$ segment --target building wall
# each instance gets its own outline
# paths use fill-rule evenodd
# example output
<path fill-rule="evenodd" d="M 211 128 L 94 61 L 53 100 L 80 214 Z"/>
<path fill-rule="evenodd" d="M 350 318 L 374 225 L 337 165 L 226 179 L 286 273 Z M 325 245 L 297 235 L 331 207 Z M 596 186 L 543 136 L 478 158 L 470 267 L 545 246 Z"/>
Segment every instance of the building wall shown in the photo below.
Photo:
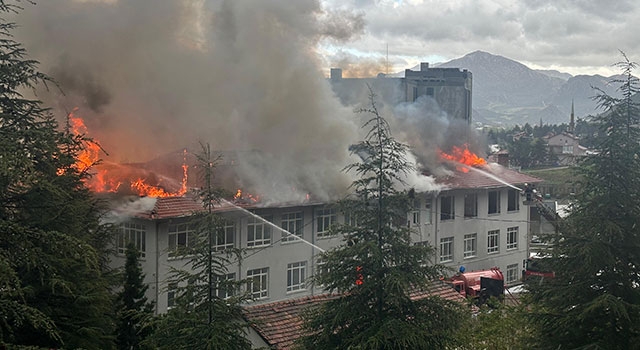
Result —
<path fill-rule="evenodd" d="M 460 190 L 445 191 L 438 194 L 421 193 L 417 195 L 414 211 L 409 213 L 407 221 L 412 231 L 412 239 L 416 242 L 427 242 L 437 249 L 436 262 L 440 262 L 440 243 L 443 238 L 453 238 L 453 258 L 442 263 L 451 268 L 450 276 L 463 266 L 469 271 L 485 269 L 497 266 L 507 275 L 507 269 L 517 263 L 517 279 L 521 277 L 522 263 L 528 257 L 527 220 L 527 211 L 519 197 L 519 211 L 507 212 L 507 188 L 494 189 L 499 191 L 500 213 L 488 214 L 488 189 Z M 246 249 L 246 254 L 241 262 L 233 261 L 228 267 L 230 273 L 235 273 L 235 279 L 245 279 L 249 270 L 268 268 L 268 295 L 253 302 L 264 303 L 322 293 L 320 289 L 307 284 L 303 290 L 287 291 L 287 264 L 305 262 L 305 278 L 309 277 L 317 267 L 316 255 L 321 251 L 316 247 L 325 250 L 343 243 L 340 236 L 317 237 L 317 210 L 325 208 L 322 204 L 301 206 L 256 209 L 255 213 L 260 216 L 272 217 L 274 225 L 280 227 L 283 213 L 303 212 L 303 237 L 308 243 L 298 240 L 284 242 L 282 231 L 272 228 L 270 245 L 255 247 L 247 247 L 247 226 L 250 216 L 240 211 L 231 211 L 223 214 L 226 218 L 235 223 L 234 246 Z M 156 313 L 166 312 L 168 297 L 168 278 L 171 268 L 184 268 L 188 260 L 180 257 L 169 257 L 168 231 L 171 225 L 187 222 L 187 218 L 157 220 L 131 219 L 130 223 L 143 224 L 146 232 L 144 257 L 140 260 L 148 287 L 147 298 L 156 301 Z M 450 195 L 455 198 L 455 216 L 450 220 L 441 220 L 441 197 Z M 477 194 L 477 217 L 464 218 L 464 195 L 470 193 Z M 476 233 L 476 255 L 464 258 L 464 235 Z M 491 230 L 500 230 L 498 249 L 494 254 L 487 251 L 487 233 Z M 511 227 L 518 227 L 518 243 L 516 248 L 507 249 L 507 230 Z M 121 255 L 113 258 L 113 266 L 122 266 L 125 260 Z M 336 222 L 344 222 L 344 217 L 336 212 Z"/>

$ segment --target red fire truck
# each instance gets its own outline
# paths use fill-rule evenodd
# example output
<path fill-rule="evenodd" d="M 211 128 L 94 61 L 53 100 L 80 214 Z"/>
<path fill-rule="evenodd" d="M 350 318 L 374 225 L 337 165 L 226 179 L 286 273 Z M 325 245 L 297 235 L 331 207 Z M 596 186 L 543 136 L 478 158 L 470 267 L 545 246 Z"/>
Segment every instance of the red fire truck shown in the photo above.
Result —
<path fill-rule="evenodd" d="M 455 289 L 464 296 L 478 299 L 478 303 L 483 303 L 490 297 L 501 297 L 504 292 L 504 276 L 498 267 L 494 267 L 488 270 L 465 272 L 462 267 L 460 272 L 454 275 L 448 282 L 452 284 Z"/>

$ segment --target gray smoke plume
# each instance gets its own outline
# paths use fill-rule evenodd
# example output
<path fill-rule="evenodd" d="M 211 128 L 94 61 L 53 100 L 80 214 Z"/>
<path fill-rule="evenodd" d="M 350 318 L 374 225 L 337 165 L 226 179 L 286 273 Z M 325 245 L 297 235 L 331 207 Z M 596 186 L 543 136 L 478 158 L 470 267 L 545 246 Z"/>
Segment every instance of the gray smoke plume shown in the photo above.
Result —
<path fill-rule="evenodd" d="M 210 143 L 215 150 L 258 150 L 265 155 L 258 163 L 239 160 L 242 177 L 266 197 L 288 193 L 281 188 L 312 192 L 320 199 L 327 199 L 331 194 L 341 192 L 351 180 L 341 170 L 349 161 L 348 146 L 361 138 L 351 109 L 343 106 L 336 99 L 322 74 L 315 51 L 318 41 L 329 36 L 336 40 L 346 40 L 362 31 L 364 23 L 361 15 L 343 12 L 331 13 L 324 11 L 317 0 L 281 0 L 259 1 L 240 0 L 196 1 L 161 0 L 47 0 L 26 8 L 14 19 L 21 27 L 15 36 L 41 64 L 41 69 L 59 81 L 62 92 L 54 88 L 38 96 L 58 109 L 61 117 L 77 106 L 91 133 L 111 155 L 105 159 L 114 162 L 132 162 L 145 161 L 199 142 Z M 277 183 L 286 178 L 286 184 Z"/>

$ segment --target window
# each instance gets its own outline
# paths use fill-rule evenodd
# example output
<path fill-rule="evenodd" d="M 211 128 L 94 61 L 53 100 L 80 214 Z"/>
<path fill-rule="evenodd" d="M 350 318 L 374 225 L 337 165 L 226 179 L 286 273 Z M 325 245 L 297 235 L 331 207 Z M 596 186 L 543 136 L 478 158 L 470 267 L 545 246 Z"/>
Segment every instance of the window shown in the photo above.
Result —
<path fill-rule="evenodd" d="M 488 194 L 488 214 L 495 214 L 500 213 L 500 191 L 495 190 L 497 191 L 489 191 Z"/>
<path fill-rule="evenodd" d="M 464 217 L 466 218 L 477 217 L 477 194 L 475 193 L 471 193 L 469 194 L 465 194 L 464 199 Z"/>
<path fill-rule="evenodd" d="M 566 145 L 563 145 L 562 153 L 565 154 L 573 154 L 573 145 L 569 145 L 565 144 Z"/>
<path fill-rule="evenodd" d="M 466 234 L 464 237 L 464 258 L 468 258 L 475 257 L 477 254 L 477 235 L 478 234 L 475 233 L 471 234 Z"/>
<path fill-rule="evenodd" d="M 454 238 L 452 237 L 449 237 L 445 238 L 441 238 L 440 243 L 440 262 L 445 262 L 452 261 L 453 259 L 453 244 Z"/>
<path fill-rule="evenodd" d="M 291 213 L 286 213 L 282 215 L 281 227 L 288 232 L 282 232 L 282 241 L 286 242 L 299 240 L 291 235 L 294 235 L 302 238 L 303 228 L 303 212 L 293 212 Z M 292 233 L 290 235 L 287 233 Z"/>
<path fill-rule="evenodd" d="M 519 227 L 515 226 L 517 227 L 511 227 L 507 228 L 507 236 L 506 249 L 517 249 L 518 247 L 518 237 Z"/>
<path fill-rule="evenodd" d="M 321 208 L 316 211 L 316 230 L 318 237 L 321 237 L 331 235 L 329 230 L 332 225 L 336 223 L 337 218 L 335 209 L 331 208 Z"/>
<path fill-rule="evenodd" d="M 425 224 L 432 224 L 432 199 L 431 197 L 427 197 L 425 200 L 425 211 L 426 211 L 424 216 L 425 218 Z"/>
<path fill-rule="evenodd" d="M 117 239 L 117 253 L 124 255 L 126 252 L 126 248 L 129 243 L 133 243 L 135 247 L 140 253 L 141 257 L 145 257 L 146 243 L 146 230 L 145 226 L 141 224 L 131 223 L 123 223 L 119 225 Z"/>
<path fill-rule="evenodd" d="M 168 285 L 167 290 L 167 308 L 170 309 L 175 306 L 175 299 L 178 285 L 174 283 L 172 283 Z"/>
<path fill-rule="evenodd" d="M 287 292 L 299 291 L 305 289 L 306 262 L 297 262 L 295 263 L 291 263 L 287 265 Z"/>
<path fill-rule="evenodd" d="M 253 247 L 266 246 L 271 243 L 271 236 L 272 228 L 266 221 L 272 222 L 273 218 L 272 216 L 264 216 L 263 219 L 260 219 L 252 217 L 249 218 L 247 224 L 247 247 Z"/>
<path fill-rule="evenodd" d="M 417 225 L 419 225 L 421 220 L 420 219 L 420 201 L 419 199 L 415 199 L 413 200 L 412 213 L 412 224 Z"/>
<path fill-rule="evenodd" d="M 514 283 L 520 279 L 520 275 L 519 271 L 518 264 L 510 264 L 512 265 L 507 265 L 506 274 L 506 284 Z"/>
<path fill-rule="evenodd" d="M 168 256 L 173 257 L 183 255 L 186 253 L 186 248 L 191 247 L 195 244 L 195 232 L 191 226 L 185 223 L 179 224 L 170 224 L 168 228 Z"/>
<path fill-rule="evenodd" d="M 495 253 L 499 252 L 499 236 L 500 230 L 493 230 L 488 232 L 487 237 L 487 252 L 490 253 Z"/>
<path fill-rule="evenodd" d="M 520 198 L 519 199 L 520 192 L 517 190 L 513 189 L 509 189 L 508 192 L 508 202 L 507 209 L 509 212 L 513 211 L 517 211 L 519 210 Z"/>
<path fill-rule="evenodd" d="M 455 205 L 454 196 L 445 196 L 441 197 L 441 210 L 440 219 L 441 221 L 448 220 L 453 220 L 455 217 Z"/>
<path fill-rule="evenodd" d="M 260 269 L 247 270 L 247 278 L 249 281 L 249 290 L 253 299 L 260 299 L 268 297 L 268 268 L 260 268 Z"/>
<path fill-rule="evenodd" d="M 418 89 L 417 87 L 413 87 L 413 101 L 415 102 L 417 100 L 418 96 Z"/>
<path fill-rule="evenodd" d="M 426 90 L 426 95 L 429 96 L 433 97 L 435 94 L 435 89 L 432 87 L 427 87 Z"/>
<path fill-rule="evenodd" d="M 214 251 L 221 251 L 225 249 L 232 248 L 234 247 L 235 227 L 235 223 L 227 221 L 222 226 L 218 228 L 215 236 L 215 240 L 212 247 Z"/>
<path fill-rule="evenodd" d="M 229 282 L 235 281 L 235 273 L 228 273 L 230 274 L 214 276 L 215 289 L 214 292 L 215 296 L 221 299 L 226 299 L 234 295 L 234 284 Z"/>

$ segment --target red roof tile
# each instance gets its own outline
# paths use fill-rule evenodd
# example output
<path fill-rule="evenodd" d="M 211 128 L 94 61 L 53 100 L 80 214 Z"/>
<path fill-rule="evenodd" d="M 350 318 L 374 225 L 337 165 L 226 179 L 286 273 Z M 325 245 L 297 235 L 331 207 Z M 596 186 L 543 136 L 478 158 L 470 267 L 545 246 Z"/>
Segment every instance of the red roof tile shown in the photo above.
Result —
<path fill-rule="evenodd" d="M 468 172 L 456 171 L 451 177 L 438 178 L 438 182 L 442 183 L 452 189 L 490 188 L 504 187 L 511 185 L 521 188 L 524 183 L 538 183 L 543 181 L 538 178 L 507 168 L 496 163 L 490 163 L 481 167 L 474 168 Z"/>
<path fill-rule="evenodd" d="M 276 349 L 288 349 L 292 348 L 295 342 L 303 333 L 303 322 L 300 314 L 308 307 L 332 299 L 339 297 L 337 295 L 321 294 L 323 295 L 310 296 L 271 303 L 245 307 L 244 312 L 246 319 L 251 322 L 252 326 L 268 344 L 270 346 Z M 429 286 L 428 291 L 416 291 L 411 294 L 412 299 L 419 299 L 431 296 L 437 296 L 449 300 L 461 302 L 465 302 L 465 298 L 457 292 L 449 285 L 441 281 L 433 281 Z"/>

